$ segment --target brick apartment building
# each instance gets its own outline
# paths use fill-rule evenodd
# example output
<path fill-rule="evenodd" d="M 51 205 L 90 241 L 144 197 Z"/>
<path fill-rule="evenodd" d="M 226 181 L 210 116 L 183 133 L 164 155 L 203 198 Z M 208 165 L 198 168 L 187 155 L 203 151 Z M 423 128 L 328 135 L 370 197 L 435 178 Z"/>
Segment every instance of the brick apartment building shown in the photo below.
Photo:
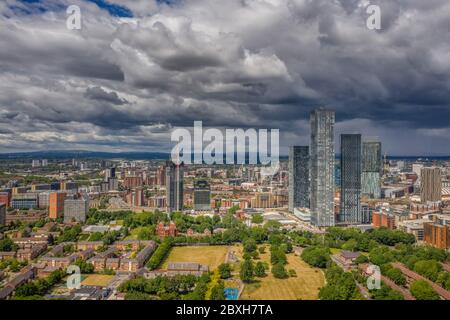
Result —
<path fill-rule="evenodd" d="M 138 187 L 142 187 L 144 183 L 143 178 L 142 176 L 132 176 L 128 177 L 125 177 L 124 180 L 123 184 L 125 188 L 129 189 L 133 189 Z"/>
<path fill-rule="evenodd" d="M 8 208 L 10 207 L 11 197 L 11 193 L 9 192 L 0 192 L 0 204 L 2 204 L 2 203 L 6 205 L 6 208 Z"/>
<path fill-rule="evenodd" d="M 372 214 L 372 222 L 373 226 L 377 228 L 381 227 L 385 227 L 389 229 L 395 229 L 395 219 L 394 215 L 384 211 L 374 211 Z"/>
<path fill-rule="evenodd" d="M 450 248 L 450 225 L 441 224 L 439 221 L 434 222 L 424 223 L 424 241 L 429 244 L 435 247 L 442 249 L 446 249 Z"/>
<path fill-rule="evenodd" d="M 49 218 L 54 219 L 56 219 L 63 216 L 64 210 L 64 203 L 66 195 L 66 193 L 62 192 L 53 192 L 49 194 Z"/>

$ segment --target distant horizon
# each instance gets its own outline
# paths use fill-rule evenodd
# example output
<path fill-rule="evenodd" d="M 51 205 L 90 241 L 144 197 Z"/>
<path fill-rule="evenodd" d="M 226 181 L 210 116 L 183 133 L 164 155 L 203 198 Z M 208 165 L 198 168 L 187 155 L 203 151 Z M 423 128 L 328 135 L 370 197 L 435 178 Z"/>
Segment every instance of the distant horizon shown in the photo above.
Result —
<path fill-rule="evenodd" d="M 82 150 L 71 149 L 69 150 L 42 150 L 26 151 L 8 152 L 4 152 L 0 151 L 0 157 L 11 156 L 29 155 L 30 156 L 35 154 L 42 156 L 47 154 L 50 156 L 53 154 L 67 154 L 82 153 L 87 154 L 110 155 L 142 154 L 155 155 L 165 155 L 169 156 L 171 152 L 163 151 L 104 151 Z M 392 155 L 386 154 L 387 159 L 388 158 L 442 158 L 446 159 L 447 157 L 450 161 L 450 154 L 434 154 L 408 155 L 396 154 Z M 280 154 L 280 157 L 287 158 L 289 154 Z M 340 156 L 340 153 L 335 153 L 336 157 Z"/>

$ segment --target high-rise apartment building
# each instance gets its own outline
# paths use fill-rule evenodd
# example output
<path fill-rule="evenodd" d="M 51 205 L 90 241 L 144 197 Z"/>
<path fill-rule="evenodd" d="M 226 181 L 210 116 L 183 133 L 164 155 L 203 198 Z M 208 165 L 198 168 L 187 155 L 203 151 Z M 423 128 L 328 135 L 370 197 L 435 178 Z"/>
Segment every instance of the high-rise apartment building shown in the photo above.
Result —
<path fill-rule="evenodd" d="M 165 170 L 166 172 L 166 189 L 167 205 L 167 209 L 169 213 L 173 211 L 181 211 L 183 208 L 183 204 L 184 172 L 183 168 L 184 164 L 176 164 L 171 161 L 167 161 Z"/>
<path fill-rule="evenodd" d="M 64 202 L 64 223 L 79 222 L 85 222 L 86 218 L 89 208 L 89 198 L 81 196 L 77 199 L 66 199 Z"/>
<path fill-rule="evenodd" d="M 157 168 L 156 177 L 156 184 L 160 186 L 165 186 L 166 182 L 166 170 L 165 166 L 161 166 Z"/>
<path fill-rule="evenodd" d="M 309 176 L 309 146 L 292 146 L 289 150 L 289 203 L 289 211 L 294 213 L 294 208 L 309 208 L 309 183 L 310 185 Z"/>
<path fill-rule="evenodd" d="M 144 183 L 143 177 L 140 175 L 135 175 L 133 176 L 129 176 L 124 178 L 123 186 L 128 189 L 133 189 L 138 187 L 142 187 Z"/>
<path fill-rule="evenodd" d="M 41 163 L 40 160 L 32 160 L 32 166 L 33 168 L 40 167 Z"/>
<path fill-rule="evenodd" d="M 210 196 L 211 194 L 209 182 L 205 180 L 196 180 L 194 183 L 194 210 L 200 210 L 198 211 L 206 210 L 210 210 L 211 208 L 211 203 Z"/>
<path fill-rule="evenodd" d="M 105 181 L 109 181 L 110 178 L 116 178 L 116 168 L 114 167 L 110 167 L 112 168 L 105 169 Z"/>
<path fill-rule="evenodd" d="M 64 210 L 64 203 L 66 195 L 66 193 L 64 192 L 53 192 L 49 194 L 49 218 L 54 219 L 56 219 L 62 216 L 63 216 Z"/>
<path fill-rule="evenodd" d="M 441 201 L 442 199 L 441 169 L 437 167 L 427 167 L 421 169 L 421 192 L 420 194 L 421 198 L 421 202 L 425 203 L 429 201 Z"/>
<path fill-rule="evenodd" d="M 50 193 L 52 192 L 38 192 L 38 204 L 39 209 L 45 209 L 49 208 L 49 201 Z"/>
<path fill-rule="evenodd" d="M 363 219 L 361 211 L 361 134 L 341 134 L 340 139 L 340 157 L 341 173 L 340 186 L 341 190 L 340 199 L 340 208 L 339 221 L 346 223 L 362 223 Z"/>
<path fill-rule="evenodd" d="M 145 197 L 143 188 L 136 188 L 134 191 L 130 192 L 127 196 L 127 201 L 131 206 L 136 207 L 141 207 L 145 205 Z"/>
<path fill-rule="evenodd" d="M 381 142 L 375 141 L 364 141 L 362 144 L 362 163 L 361 184 L 362 194 L 370 198 L 381 198 L 381 173 L 382 165 Z"/>
<path fill-rule="evenodd" d="M 310 116 L 311 133 L 310 158 L 311 156 L 310 195 L 311 223 L 316 226 L 323 227 L 330 226 L 334 226 L 335 222 L 334 209 L 334 191 L 335 187 L 334 168 L 335 159 L 334 142 L 334 134 L 335 112 L 328 110 L 319 109 L 312 112 Z"/>

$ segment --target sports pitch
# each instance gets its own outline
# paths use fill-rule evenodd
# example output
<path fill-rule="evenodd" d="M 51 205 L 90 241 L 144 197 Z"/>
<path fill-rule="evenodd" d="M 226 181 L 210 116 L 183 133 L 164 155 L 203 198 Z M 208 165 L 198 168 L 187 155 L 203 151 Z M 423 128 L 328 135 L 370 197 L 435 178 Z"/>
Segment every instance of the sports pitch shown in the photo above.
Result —
<path fill-rule="evenodd" d="M 89 275 L 83 280 L 81 284 L 83 285 L 90 286 L 103 286 L 101 287 L 108 286 L 108 285 L 114 277 L 113 275 L 109 275 L 93 274 L 94 275 Z"/>
<path fill-rule="evenodd" d="M 191 262 L 203 264 L 208 265 L 210 270 L 211 271 L 215 270 L 219 265 L 225 262 L 226 255 L 229 249 L 233 250 L 233 246 L 185 246 L 181 247 L 173 247 L 169 253 L 168 257 L 165 260 L 159 269 L 167 269 L 169 263 L 174 262 Z"/>

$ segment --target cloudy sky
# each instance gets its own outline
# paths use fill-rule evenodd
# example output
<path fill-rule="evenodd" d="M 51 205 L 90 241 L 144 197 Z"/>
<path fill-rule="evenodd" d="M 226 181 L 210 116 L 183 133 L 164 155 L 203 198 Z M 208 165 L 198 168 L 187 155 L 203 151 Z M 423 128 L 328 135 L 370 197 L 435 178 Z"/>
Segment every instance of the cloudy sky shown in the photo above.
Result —
<path fill-rule="evenodd" d="M 0 152 L 70 149 L 108 151 L 169 151 L 173 145 L 170 141 L 170 131 L 178 127 L 192 127 L 194 120 L 202 120 L 204 126 L 223 128 L 279 128 L 283 154 L 289 145 L 309 144 L 309 111 L 322 105 L 336 110 L 336 133 L 361 133 L 368 137 L 377 137 L 382 141 L 384 151 L 392 155 L 450 155 L 450 2 L 446 0 L 373 0 L 381 9 L 381 30 L 369 30 L 366 25 L 368 0 L 107 0 L 1 0 L 0 5 Z M 81 30 L 69 30 L 66 25 L 68 5 L 78 5 L 81 10 Z"/>

